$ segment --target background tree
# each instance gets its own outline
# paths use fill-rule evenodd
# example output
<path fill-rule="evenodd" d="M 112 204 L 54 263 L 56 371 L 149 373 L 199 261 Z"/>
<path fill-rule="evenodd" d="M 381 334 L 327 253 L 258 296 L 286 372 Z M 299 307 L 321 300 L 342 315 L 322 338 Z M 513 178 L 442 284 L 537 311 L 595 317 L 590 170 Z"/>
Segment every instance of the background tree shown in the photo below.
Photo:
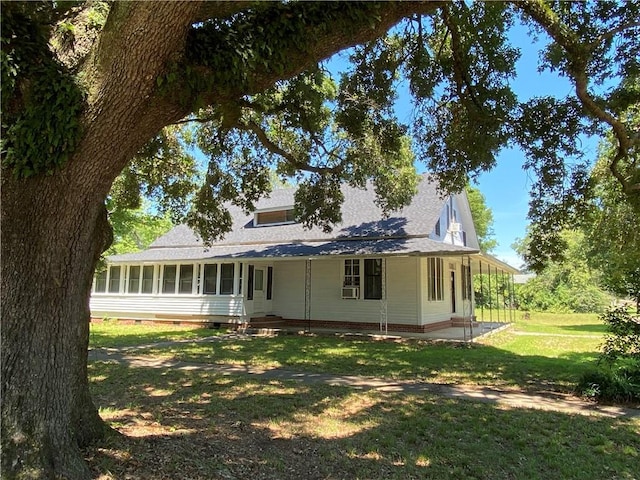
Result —
<path fill-rule="evenodd" d="M 114 238 L 113 243 L 105 253 L 105 256 L 114 255 L 139 251 L 147 248 L 155 239 L 169 231 L 174 226 L 168 216 L 162 216 L 149 213 L 147 209 L 140 208 L 135 210 L 125 209 L 115 212 L 110 215 Z"/>
<path fill-rule="evenodd" d="M 516 285 L 515 291 L 518 307 L 525 310 L 561 312 L 602 312 L 610 303 L 610 298 L 600 287 L 601 276 L 599 271 L 591 268 L 588 259 L 588 242 L 581 230 L 564 230 L 561 235 L 561 240 L 567 247 L 562 258 L 556 261 L 549 261 L 543 270 L 524 284 Z M 525 252 L 531 242 L 531 238 L 527 238 L 518 242 L 517 249 L 518 253 Z"/>
<path fill-rule="evenodd" d="M 88 301 L 95 264 L 112 239 L 105 203 L 114 180 L 125 170 L 129 196 L 154 184 L 176 220 L 184 219 L 209 242 L 228 230 L 230 221 L 224 205 L 228 200 L 248 209 L 269 189 L 269 169 L 298 178 L 297 211 L 301 222 L 329 229 L 339 218 L 341 181 L 358 187 L 373 178 L 380 205 L 387 211 L 407 203 L 415 186 L 414 153 L 437 175 L 444 190 L 459 191 L 475 176 L 494 165 L 496 152 L 514 140 L 530 151 L 530 164 L 540 180 L 532 218 L 540 218 L 535 254 L 540 258 L 557 248 L 552 232 L 582 206 L 582 169 L 569 176 L 563 153 L 574 152 L 577 133 L 611 129 L 617 147 L 610 169 L 627 198 L 638 197 L 638 179 L 624 175 L 621 165 L 637 148 L 638 138 L 620 116 L 637 99 L 627 88 L 638 75 L 638 3 L 441 2 L 2 2 L 1 65 L 2 100 L 1 254 L 2 346 L 2 476 L 90 478 L 77 447 L 100 438 L 105 429 L 90 398 L 87 381 Z M 551 38 L 542 65 L 570 78 L 577 90 L 571 99 L 538 99 L 521 106 L 509 87 L 518 53 L 507 41 L 508 28 L 516 17 Z M 414 98 L 416 117 L 409 128 L 394 117 L 393 100 L 404 77 Z M 345 48 L 350 50 L 350 66 L 339 79 L 331 79 L 320 62 Z M 190 174 L 189 145 L 200 144 L 209 160 L 203 179 Z M 593 88 L 607 81 L 615 84 L 599 96 Z M 174 168 L 184 173 L 175 177 L 163 173 Z"/>
<path fill-rule="evenodd" d="M 603 285 L 610 291 L 620 297 L 634 299 L 636 303 L 636 311 L 640 314 L 640 228 L 640 207 L 625 200 L 625 194 L 620 184 L 612 179 L 608 169 L 616 154 L 614 141 L 609 135 L 601 145 L 599 159 L 592 173 L 592 179 L 595 185 L 592 211 L 582 226 L 587 239 L 588 258 L 590 265 L 600 271 Z M 621 169 L 629 175 L 640 175 L 640 154 L 625 159 L 621 164 Z M 640 130 L 640 102 L 628 110 L 628 124 Z M 640 87 L 637 95 L 640 99 Z"/>
<path fill-rule="evenodd" d="M 474 226 L 479 239 L 480 249 L 484 252 L 490 252 L 495 249 L 498 243 L 494 236 L 493 226 L 494 222 L 492 210 L 487 206 L 484 195 L 476 188 L 472 186 L 468 186 L 466 190 L 473 218 Z"/>

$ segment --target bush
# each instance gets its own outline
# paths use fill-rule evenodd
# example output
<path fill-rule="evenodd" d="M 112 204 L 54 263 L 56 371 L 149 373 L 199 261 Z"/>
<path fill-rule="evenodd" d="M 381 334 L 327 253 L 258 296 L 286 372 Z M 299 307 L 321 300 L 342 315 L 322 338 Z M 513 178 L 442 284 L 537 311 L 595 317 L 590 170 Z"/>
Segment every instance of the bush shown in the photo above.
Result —
<path fill-rule="evenodd" d="M 620 403 L 640 401 L 640 364 L 633 367 L 624 367 L 616 369 L 599 370 L 583 374 L 577 386 L 577 391 L 581 395 L 599 402 L 611 402 Z"/>
<path fill-rule="evenodd" d="M 608 332 L 599 359 L 600 369 L 583 375 L 577 386 L 578 393 L 598 401 L 627 402 L 640 401 L 640 318 L 632 316 L 625 308 L 614 308 L 601 315 L 600 319 L 606 324 Z"/>
<path fill-rule="evenodd" d="M 600 316 L 606 325 L 608 331 L 603 348 L 603 356 L 606 361 L 610 363 L 614 363 L 620 359 L 636 359 L 640 358 L 640 317 L 634 316 L 628 312 L 625 308 L 618 307 L 610 310 Z"/>
<path fill-rule="evenodd" d="M 580 313 L 603 312 L 610 301 L 610 296 L 594 285 L 577 284 L 573 285 L 562 283 L 550 282 L 548 278 L 542 276 L 529 280 L 525 285 L 515 285 L 516 300 L 520 308 L 536 311 L 546 311 L 558 313 Z"/>

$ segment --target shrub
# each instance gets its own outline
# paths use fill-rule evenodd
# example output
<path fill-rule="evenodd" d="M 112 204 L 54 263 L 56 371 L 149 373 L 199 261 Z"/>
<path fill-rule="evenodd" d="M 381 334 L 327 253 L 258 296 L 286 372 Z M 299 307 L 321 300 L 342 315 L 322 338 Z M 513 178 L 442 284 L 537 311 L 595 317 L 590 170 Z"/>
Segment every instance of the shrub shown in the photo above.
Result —
<path fill-rule="evenodd" d="M 632 316 L 625 308 L 614 308 L 601 315 L 600 319 L 606 324 L 608 332 L 603 345 L 599 361 L 601 368 L 596 371 L 584 374 L 577 385 L 577 390 L 583 395 L 598 401 L 629 402 L 640 401 L 640 318 Z"/>
<path fill-rule="evenodd" d="M 608 333 L 603 346 L 603 355 L 605 360 L 610 363 L 614 363 L 619 359 L 636 359 L 640 358 L 640 317 L 631 315 L 625 308 L 620 307 L 611 309 L 599 317 L 601 318 L 607 326 Z"/>
<path fill-rule="evenodd" d="M 577 386 L 577 391 L 582 395 L 595 401 L 620 403 L 640 401 L 640 366 L 636 365 L 635 368 L 621 367 L 623 368 L 612 368 L 605 370 L 599 370 L 583 374 Z"/>

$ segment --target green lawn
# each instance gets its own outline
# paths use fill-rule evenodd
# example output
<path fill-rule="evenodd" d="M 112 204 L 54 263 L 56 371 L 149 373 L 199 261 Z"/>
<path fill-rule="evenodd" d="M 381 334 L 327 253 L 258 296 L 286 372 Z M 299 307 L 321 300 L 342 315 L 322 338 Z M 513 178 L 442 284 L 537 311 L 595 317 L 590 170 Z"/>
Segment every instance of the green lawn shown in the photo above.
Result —
<path fill-rule="evenodd" d="M 355 390 L 345 387 L 261 379 L 196 370 L 131 368 L 111 362 L 93 362 L 89 364 L 90 385 L 101 414 L 121 435 L 111 437 L 107 443 L 84 451 L 96 478 L 103 480 L 127 478 L 132 480 L 178 478 L 203 479 L 399 479 L 637 479 L 640 465 L 640 419 L 611 418 L 513 408 L 434 396 Z M 229 363 L 429 381 L 481 384 L 515 388 L 569 390 L 578 375 L 594 362 L 600 341 L 596 316 L 532 316 L 528 322 L 519 318 L 515 326 L 472 345 L 431 343 L 422 341 L 372 341 L 357 337 L 305 336 L 222 338 L 199 344 L 164 345 L 137 351 L 201 362 Z M 92 346 L 147 345 L 172 339 L 188 339 L 217 333 L 209 330 L 185 330 L 173 327 L 117 326 L 109 323 L 92 325 Z"/>
<path fill-rule="evenodd" d="M 112 363 L 97 362 L 90 365 L 91 386 L 102 416 L 126 436 L 113 437 L 108 444 L 86 450 L 86 458 L 99 479 L 160 479 L 171 478 L 212 479 L 435 479 L 635 479 L 640 463 L 640 421 L 576 415 L 528 409 L 511 409 L 494 405 L 423 395 L 370 391 L 276 380 L 262 381 L 245 376 L 225 376 L 209 371 L 130 368 Z"/>
<path fill-rule="evenodd" d="M 285 368 L 303 371 L 370 376 L 441 383 L 462 383 L 534 390 L 549 389 L 566 392 L 571 391 L 578 378 L 594 364 L 601 343 L 603 326 L 596 315 L 554 315 L 533 313 L 529 320 L 523 320 L 521 315 L 516 315 L 517 321 L 510 329 L 487 337 L 471 345 L 439 343 L 416 340 L 388 341 L 373 341 L 365 337 L 318 335 L 302 336 L 258 337 L 145 348 L 140 352 L 194 362 L 245 365 L 267 368 Z M 220 333 L 213 330 L 181 330 L 176 327 L 148 327 L 137 325 L 116 326 L 110 323 L 92 325 L 92 345 L 99 346 L 140 344 L 145 345 L 170 339 L 186 339 Z"/>
<path fill-rule="evenodd" d="M 558 314 L 538 312 L 529 312 L 529 319 L 524 320 L 524 316 L 521 312 L 516 315 L 515 330 L 525 332 L 543 333 L 569 335 L 603 335 L 606 331 L 606 327 L 604 323 L 598 319 L 598 315 L 594 314 Z"/>
<path fill-rule="evenodd" d="M 90 348 L 110 347 L 111 348 L 153 344 L 157 342 L 192 339 L 216 335 L 222 333 L 218 330 L 213 330 L 205 328 L 190 328 L 182 326 L 164 325 L 136 324 L 125 324 L 114 321 L 107 321 L 103 322 L 90 324 Z"/>

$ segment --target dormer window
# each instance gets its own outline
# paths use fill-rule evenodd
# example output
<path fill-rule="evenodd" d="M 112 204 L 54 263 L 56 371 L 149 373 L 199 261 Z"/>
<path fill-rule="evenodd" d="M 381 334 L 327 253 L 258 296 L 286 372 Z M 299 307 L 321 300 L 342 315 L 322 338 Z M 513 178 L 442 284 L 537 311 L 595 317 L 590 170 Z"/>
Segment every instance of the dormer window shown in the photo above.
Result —
<path fill-rule="evenodd" d="M 286 207 L 282 208 L 255 212 L 254 217 L 254 226 L 280 225 L 285 224 L 290 224 L 295 222 L 294 207 Z"/>

